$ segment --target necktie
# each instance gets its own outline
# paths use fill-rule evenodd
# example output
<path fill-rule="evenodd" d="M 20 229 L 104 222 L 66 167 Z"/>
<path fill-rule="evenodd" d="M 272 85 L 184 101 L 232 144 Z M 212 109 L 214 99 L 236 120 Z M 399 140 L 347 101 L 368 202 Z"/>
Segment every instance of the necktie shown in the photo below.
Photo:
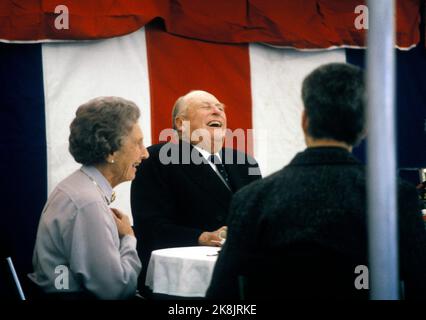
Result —
<path fill-rule="evenodd" d="M 214 164 L 215 164 L 221 177 L 222 177 L 225 183 L 229 188 L 232 192 L 232 186 L 227 172 L 224 166 L 218 156 L 214 155 L 211 155 L 210 157 L 210 161 Z"/>

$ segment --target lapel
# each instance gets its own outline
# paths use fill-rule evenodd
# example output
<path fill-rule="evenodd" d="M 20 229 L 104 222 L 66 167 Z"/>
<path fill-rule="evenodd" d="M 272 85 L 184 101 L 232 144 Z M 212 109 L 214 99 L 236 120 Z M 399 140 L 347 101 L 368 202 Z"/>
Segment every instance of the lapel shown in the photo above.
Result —
<path fill-rule="evenodd" d="M 221 153 L 221 158 L 230 179 L 234 192 L 234 193 L 244 186 L 258 178 L 257 176 L 250 177 L 249 172 L 250 165 L 246 155 L 229 148 L 222 148 Z"/>
<path fill-rule="evenodd" d="M 189 164 L 181 164 L 179 165 L 185 173 L 185 175 L 195 183 L 196 187 L 200 187 L 210 198 L 210 196 L 220 203 L 227 209 L 229 205 L 230 200 L 232 196 L 232 192 L 226 187 L 222 181 L 214 171 L 204 157 L 190 144 L 191 155 L 191 159 Z M 187 142 L 180 142 L 179 147 L 183 144 Z"/>
<path fill-rule="evenodd" d="M 232 149 L 226 149 L 226 153 L 224 148 L 222 148 L 220 152 L 220 157 L 221 155 L 222 162 L 227 172 L 234 191 L 239 189 L 240 181 L 240 177 L 238 169 L 237 171 L 236 160 Z"/>

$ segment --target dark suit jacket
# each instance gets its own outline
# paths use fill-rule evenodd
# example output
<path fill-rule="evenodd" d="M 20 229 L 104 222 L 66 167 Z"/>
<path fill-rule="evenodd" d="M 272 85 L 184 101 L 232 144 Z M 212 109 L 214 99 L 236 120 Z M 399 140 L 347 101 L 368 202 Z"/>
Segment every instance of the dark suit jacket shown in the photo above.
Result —
<path fill-rule="evenodd" d="M 258 285 L 263 280 L 269 287 L 266 291 L 277 289 L 277 296 L 292 298 L 368 298 L 368 290 L 355 290 L 354 283 L 357 276 L 353 271 L 356 265 L 368 265 L 367 251 L 366 184 L 364 167 L 348 152 L 341 148 L 319 147 L 309 148 L 296 155 L 289 165 L 276 173 L 241 190 L 233 198 L 228 224 L 228 237 L 218 259 L 207 295 L 210 298 L 238 298 L 241 292 L 238 280 L 246 279 L 246 272 L 253 277 L 253 265 L 260 266 L 269 262 L 269 267 L 257 270 L 258 278 L 252 281 Z M 405 282 L 406 298 L 426 297 L 426 237 L 415 188 L 405 182 L 399 182 L 399 217 L 400 261 L 401 277 Z M 260 257 L 255 264 L 250 258 L 254 256 Z M 275 260 L 276 264 L 271 266 L 271 262 Z"/>
<path fill-rule="evenodd" d="M 215 230 L 226 224 L 230 201 L 233 193 L 224 184 L 198 151 L 191 145 L 181 141 L 180 144 L 164 143 L 154 145 L 148 148 L 150 156 L 147 160 L 143 161 L 131 186 L 131 202 L 135 233 L 138 239 L 138 250 L 143 266 L 139 284 L 144 281 L 146 271 L 151 251 L 162 248 L 198 245 L 198 238 L 202 232 Z M 260 171 L 255 160 L 240 152 L 230 149 L 223 149 L 221 156 L 232 184 L 232 189 L 236 191 L 260 177 Z M 160 156 L 164 159 L 174 161 L 169 164 L 163 164 L 160 160 Z"/>

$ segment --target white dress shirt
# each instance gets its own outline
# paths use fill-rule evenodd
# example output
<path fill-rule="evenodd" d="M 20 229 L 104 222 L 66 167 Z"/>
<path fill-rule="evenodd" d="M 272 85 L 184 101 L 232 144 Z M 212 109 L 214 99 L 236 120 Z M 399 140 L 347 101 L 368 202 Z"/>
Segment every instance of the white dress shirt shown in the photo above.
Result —
<path fill-rule="evenodd" d="M 33 258 L 34 272 L 28 276 L 46 292 L 76 292 L 87 290 L 101 299 L 120 299 L 127 298 L 135 294 L 138 276 L 141 269 L 141 264 L 136 249 L 136 240 L 134 236 L 126 235 L 120 239 L 116 225 L 106 200 L 111 198 L 112 189 L 108 181 L 95 167 L 84 166 L 59 183 L 50 196 L 43 210 L 39 224 Z M 69 271 L 67 282 L 62 279 L 64 267 Z"/>
<path fill-rule="evenodd" d="M 210 158 L 212 154 L 208 151 L 196 146 L 194 146 L 195 149 L 200 152 L 201 155 L 207 160 L 209 164 L 215 172 L 219 174 L 218 169 L 217 169 L 215 164 L 210 161 Z M 213 154 L 215 155 L 221 160 L 222 160 L 220 154 L 218 153 Z"/>
<path fill-rule="evenodd" d="M 210 159 L 211 156 L 214 155 L 218 157 L 221 162 L 222 160 L 222 159 L 219 152 L 212 154 L 208 151 L 196 146 L 194 146 L 195 149 L 200 152 L 200 153 L 207 161 L 217 175 L 229 190 L 230 188 L 219 172 L 216 166 Z"/>

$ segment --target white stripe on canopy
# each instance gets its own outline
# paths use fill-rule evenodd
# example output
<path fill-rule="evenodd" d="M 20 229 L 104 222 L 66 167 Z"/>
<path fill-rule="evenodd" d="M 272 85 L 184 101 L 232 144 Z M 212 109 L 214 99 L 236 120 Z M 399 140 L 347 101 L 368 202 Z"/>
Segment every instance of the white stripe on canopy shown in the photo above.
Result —
<path fill-rule="evenodd" d="M 303 108 L 301 97 L 301 87 L 304 77 L 314 69 L 320 65 L 333 62 L 346 62 L 345 49 L 317 52 L 298 51 L 293 49 L 280 49 L 257 44 L 250 44 L 250 57 L 253 122 L 254 136 L 254 153 L 264 177 L 280 169 L 290 161 L 297 152 L 301 151 L 306 147 L 301 126 L 301 116 Z"/>
<path fill-rule="evenodd" d="M 150 97 L 145 35 L 146 30 L 142 29 L 126 36 L 97 41 L 58 43 L 47 43 L 42 45 L 43 70 L 45 97 L 46 129 L 48 169 L 48 194 L 64 178 L 79 167 L 70 154 L 68 148 L 69 125 L 74 117 L 77 107 L 92 98 L 99 96 L 120 96 L 133 101 L 138 105 L 141 111 L 140 124 L 144 134 L 146 145 L 151 145 Z M 130 214 L 130 181 L 115 187 L 117 199 L 112 206 L 121 209 L 126 213 Z"/>

